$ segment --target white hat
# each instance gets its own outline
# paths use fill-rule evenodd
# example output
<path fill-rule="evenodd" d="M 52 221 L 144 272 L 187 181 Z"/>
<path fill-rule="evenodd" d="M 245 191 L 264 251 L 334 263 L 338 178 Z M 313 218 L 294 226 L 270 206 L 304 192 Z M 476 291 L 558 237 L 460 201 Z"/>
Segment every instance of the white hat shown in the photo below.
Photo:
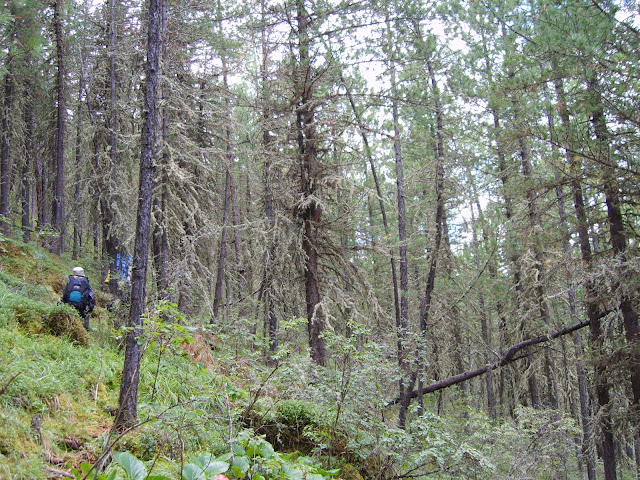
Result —
<path fill-rule="evenodd" d="M 84 276 L 84 271 L 82 267 L 74 267 L 72 271 L 74 275 L 79 276 Z"/>

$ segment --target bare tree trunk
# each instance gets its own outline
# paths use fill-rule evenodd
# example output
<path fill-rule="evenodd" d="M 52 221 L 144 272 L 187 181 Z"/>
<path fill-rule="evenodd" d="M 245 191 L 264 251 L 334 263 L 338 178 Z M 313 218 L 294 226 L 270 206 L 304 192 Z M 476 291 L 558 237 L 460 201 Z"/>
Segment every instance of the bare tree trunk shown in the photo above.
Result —
<path fill-rule="evenodd" d="M 391 234 L 389 224 L 387 217 L 385 204 L 380 182 L 378 178 L 377 172 L 365 128 L 357 108 L 350 90 L 343 77 L 342 82 L 345 87 L 348 99 L 358 126 L 363 143 L 366 156 L 368 160 L 374 182 L 385 233 L 388 238 Z M 390 255 L 391 276 L 393 288 L 394 310 L 395 314 L 396 326 L 400 321 L 400 306 L 398 282 L 398 278 L 394 252 L 392 251 Z M 373 217 L 370 210 L 369 215 L 371 219 Z M 369 202 L 369 209 L 371 210 L 371 206 Z"/>
<path fill-rule="evenodd" d="M 586 369 L 583 361 L 584 351 L 580 332 L 576 331 L 573 335 L 573 340 L 576 353 L 576 370 L 580 408 L 580 415 L 582 426 L 581 453 L 585 462 L 588 480 L 596 480 L 595 459 L 592 451 L 589 447 L 590 438 L 592 433 L 591 421 L 590 402 L 588 391 Z M 566 231 L 563 243 L 563 250 L 567 259 L 571 259 L 570 231 L 561 184 L 559 181 L 556 190 L 556 194 L 561 227 Z M 562 81 L 559 74 L 554 82 L 556 96 L 563 107 L 559 109 L 559 115 L 566 132 L 570 132 L 570 121 Z M 570 274 L 567 274 L 568 300 L 571 317 L 574 321 L 578 320 L 576 293 L 571 281 Z M 565 148 L 565 155 L 568 165 L 572 165 L 571 153 Z M 549 125 L 553 136 L 554 127 L 553 116 L 549 113 Z"/>
<path fill-rule="evenodd" d="M 232 177 L 231 193 L 232 209 L 233 218 L 232 222 L 234 229 L 234 242 L 236 262 L 236 267 L 238 278 L 238 299 L 241 303 L 238 314 L 240 318 L 246 317 L 246 311 L 245 304 L 248 292 L 247 291 L 247 284 L 242 251 L 242 237 L 240 227 L 240 211 L 237 192 L 238 188 Z"/>
<path fill-rule="evenodd" d="M 232 116 L 230 98 L 231 93 L 229 88 L 226 58 L 224 52 L 222 58 L 223 76 L 223 80 L 225 96 L 225 106 L 226 126 L 225 130 L 226 172 L 223 210 L 222 229 L 218 262 L 218 267 L 215 288 L 213 308 L 213 315 L 211 323 L 215 323 L 217 320 L 222 294 L 223 281 L 225 274 L 228 221 L 231 205 L 232 174 L 231 170 L 233 166 L 233 152 L 231 126 Z M 223 34 L 220 21 L 220 34 Z M 229 299 L 227 295 L 227 304 Z"/>
<path fill-rule="evenodd" d="M 154 221 L 152 241 L 153 249 L 153 257 L 156 274 L 156 286 L 158 293 L 158 298 L 168 300 L 169 296 L 169 244 L 167 231 L 168 227 L 168 221 L 166 212 L 168 207 L 169 187 L 168 171 L 170 159 L 169 149 L 163 148 L 161 167 L 156 178 L 155 191 L 153 197 L 153 215 Z M 162 82 L 160 86 L 160 91 L 165 103 L 162 111 L 161 132 L 161 145 L 168 141 L 169 117 L 169 108 L 166 103 L 168 98 L 168 86 Z M 166 39 L 167 17 L 167 4 L 163 1 L 162 12 L 162 22 L 163 34 Z M 163 42 L 162 55 L 165 65 L 168 61 L 166 42 Z"/>
<path fill-rule="evenodd" d="M 412 389 L 412 378 L 407 379 L 409 385 L 405 385 L 405 375 L 412 377 L 407 364 L 406 351 L 406 345 L 408 338 L 409 308 L 408 299 L 409 286 L 408 275 L 405 200 L 403 172 L 403 162 L 400 135 L 395 63 L 391 38 L 388 39 L 390 77 L 391 85 L 392 118 L 394 133 L 393 141 L 396 176 L 396 184 L 398 216 L 399 263 L 400 297 L 400 314 L 396 325 L 397 333 L 398 364 L 400 368 L 399 390 L 401 398 L 405 398 L 405 391 Z M 409 405 L 407 397 L 400 405 L 398 427 L 404 429 L 406 425 L 406 417 Z M 387 27 L 390 35 L 391 27 L 387 18 Z"/>
<path fill-rule="evenodd" d="M 616 173 L 610 153 L 609 141 L 610 135 L 606 122 L 601 96 L 598 90 L 597 79 L 595 75 L 588 80 L 588 89 L 593 101 L 591 121 L 593 125 L 597 141 L 596 151 L 598 164 L 604 168 L 604 189 L 613 257 L 622 264 L 620 268 L 621 282 L 626 274 L 626 236 L 624 232 L 624 224 L 621 207 L 620 193 L 616 184 Z M 630 365 L 630 376 L 632 392 L 632 406 L 636 411 L 640 406 L 640 354 L 637 349 L 640 342 L 640 326 L 638 322 L 638 313 L 629 294 L 623 292 L 619 301 L 619 309 L 623 319 L 626 340 L 633 350 Z M 640 444 L 640 432 L 638 432 L 638 419 L 634 418 L 633 423 L 635 428 L 634 441 L 638 449 Z M 640 459 L 636 458 L 637 467 L 640 467 Z"/>
<path fill-rule="evenodd" d="M 272 264 L 276 246 L 275 220 L 273 190 L 273 154 L 271 146 L 273 140 L 270 130 L 271 113 L 268 104 L 269 97 L 268 90 L 268 77 L 269 49 L 267 39 L 266 1 L 264 0 L 260 2 L 261 8 L 261 37 L 262 59 L 260 70 L 261 80 L 261 92 L 263 108 L 262 113 L 262 145 L 265 157 L 263 178 L 264 182 L 264 190 L 265 212 L 269 235 L 268 246 L 265 250 L 263 262 L 263 270 L 261 287 L 259 295 L 263 302 L 264 308 L 264 335 L 269 353 L 273 356 L 278 347 L 278 317 L 275 310 L 275 303 L 273 289 L 273 269 Z"/>
<path fill-rule="evenodd" d="M 26 88 L 27 90 L 27 102 L 25 108 L 25 119 L 26 133 L 25 156 L 22 172 L 22 219 L 23 241 L 26 243 L 31 240 L 31 232 L 33 228 L 31 220 L 31 212 L 32 204 L 31 200 L 32 194 L 31 195 L 32 186 L 30 181 L 31 159 L 36 157 L 37 153 L 37 145 L 35 137 L 36 122 L 35 113 L 35 100 L 32 92 L 33 88 L 31 80 L 27 80 Z"/>
<path fill-rule="evenodd" d="M 220 245 L 218 259 L 218 267 L 217 271 L 214 295 L 214 300 L 212 310 L 212 316 L 211 323 L 214 324 L 217 320 L 218 317 L 220 304 L 222 300 L 222 296 L 224 273 L 226 258 L 227 234 L 227 227 L 230 204 L 230 192 L 231 174 L 228 166 L 227 165 L 225 180 L 225 185 L 223 207 L 222 229 L 220 241 Z"/>
<path fill-rule="evenodd" d="M 526 194 L 527 198 L 528 217 L 530 233 L 533 237 L 534 268 L 537 273 L 537 278 L 531 279 L 534 283 L 529 294 L 533 296 L 533 308 L 547 326 L 551 327 L 551 320 L 544 290 L 545 278 L 545 270 L 542 252 L 535 237 L 541 229 L 539 214 L 533 183 L 532 168 L 529 150 L 524 134 L 520 134 L 518 140 L 521 158 L 521 164 L 523 176 L 529 183 Z M 547 378 L 547 404 L 554 409 L 558 409 L 558 398 L 556 382 L 554 378 L 555 366 L 549 352 L 545 351 L 544 358 L 545 366 L 544 370 Z M 533 387 L 532 399 L 538 399 L 538 403 L 533 402 L 534 408 L 542 406 L 536 388 Z M 519 106 L 516 102 L 516 109 L 520 117 Z M 532 377 L 536 374 L 532 373 Z"/>
<path fill-rule="evenodd" d="M 8 237 L 11 233 L 10 210 L 11 163 L 10 154 L 10 141 L 9 143 L 10 130 L 11 108 L 13 100 L 13 59 L 12 55 L 7 55 L 7 71 L 5 75 L 4 96 L 3 113 L 2 117 L 0 147 L 0 217 L 0 224 L 2 228 L 2 233 Z"/>
<path fill-rule="evenodd" d="M 486 309 L 485 297 L 482 288 L 478 288 L 478 297 L 480 321 L 482 339 L 486 352 L 492 352 L 492 344 L 489 319 Z M 478 212 L 478 219 L 476 220 L 474 213 L 473 205 L 471 205 L 472 225 L 472 247 L 475 251 L 479 251 L 479 245 L 478 236 L 476 230 L 476 222 L 483 222 L 483 213 L 478 196 L 475 185 L 472 180 L 472 175 L 468 172 L 469 183 L 472 187 L 473 193 L 473 201 L 476 205 Z M 490 419 L 496 419 L 496 404 L 494 390 L 493 371 L 488 371 L 485 377 L 485 383 L 487 402 L 487 409 Z M 479 255 L 476 255 L 476 269 L 479 271 L 481 267 Z M 484 354 L 485 363 L 489 363 L 489 353 Z"/>
<path fill-rule="evenodd" d="M 595 362 L 594 381 L 597 399 L 600 410 L 600 428 L 602 432 L 601 445 L 605 480 L 617 480 L 615 450 L 610 407 L 610 400 L 609 387 L 603 362 Z M 581 182 L 579 176 L 574 176 L 571 181 L 573 199 L 577 222 L 576 227 L 581 254 L 581 258 L 585 268 L 589 269 L 592 261 L 592 252 L 588 232 L 589 228 Z M 590 324 L 591 341 L 595 356 L 606 356 L 603 345 L 603 335 L 601 327 L 601 320 L 600 309 L 596 296 L 593 281 L 586 278 L 585 282 L 586 299 L 585 299 L 587 314 Z M 574 155 L 569 157 L 572 172 L 581 172 L 581 166 Z"/>
<path fill-rule="evenodd" d="M 163 0 L 150 0 L 148 16 L 148 39 L 144 104 L 144 121 L 142 135 L 142 149 L 140 163 L 139 199 L 132 273 L 131 302 L 128 321 L 125 356 L 119 399 L 119 411 L 115 422 L 116 428 L 133 424 L 137 421 L 137 404 L 141 347 L 138 340 L 142 332 L 142 316 L 144 312 L 146 296 L 146 282 L 151 222 L 153 163 L 158 126 L 158 86 L 160 79 L 160 59 L 163 41 Z"/>
<path fill-rule="evenodd" d="M 435 279 L 437 267 L 437 262 L 443 235 L 443 228 L 445 220 L 444 203 L 444 164 L 443 111 L 440 97 L 440 93 L 432 63 L 426 52 L 424 52 L 426 66 L 431 84 L 435 107 L 436 121 L 436 145 L 434 149 L 435 157 L 434 161 L 436 170 L 435 179 L 436 209 L 434 221 L 435 231 L 434 245 L 430 252 L 429 264 L 424 295 L 420 301 L 420 317 L 419 322 L 420 336 L 420 344 L 418 352 L 419 364 L 422 371 L 426 354 L 427 329 L 432 302 L 432 297 L 435 286 Z M 414 22 L 414 27 L 422 48 L 426 48 L 418 22 Z M 419 370 L 418 390 L 421 391 L 422 383 L 422 372 Z M 420 410 L 422 410 L 423 400 L 419 394 Z"/>
<path fill-rule="evenodd" d="M 297 0 L 297 16 L 299 59 L 296 90 L 297 98 L 297 115 L 298 143 L 301 165 L 301 192 L 305 201 L 299 215 L 303 223 L 303 248 L 306 256 L 305 267 L 305 284 L 306 312 L 308 320 L 309 343 L 313 362 L 321 366 L 326 365 L 326 347 L 321 335 L 324 330 L 325 317 L 321 301 L 319 282 L 318 251 L 318 230 L 322 215 L 322 207 L 314 197 L 317 191 L 317 183 L 320 173 L 317 155 L 317 135 L 315 129 L 315 106 L 313 102 L 314 80 L 310 60 L 310 40 L 309 25 L 310 17 L 304 5 L 304 0 Z"/>
<path fill-rule="evenodd" d="M 82 161 L 82 104 L 79 100 L 76 111 L 76 137 L 75 154 L 76 174 L 74 180 L 75 185 L 74 198 L 74 204 L 76 207 L 76 211 L 81 211 L 77 207 L 80 203 L 80 189 Z M 77 260 L 79 254 L 80 242 L 80 219 L 78 214 L 76 214 L 73 219 L 73 238 L 72 259 Z M 80 99 L 82 95 L 82 91 L 84 87 L 84 78 L 80 77 L 78 97 Z"/>
<path fill-rule="evenodd" d="M 52 247 L 52 253 L 59 255 L 64 251 L 64 189 L 65 185 L 64 170 L 65 140 L 66 116 L 65 87 L 65 73 L 63 35 L 62 16 L 62 4 L 63 0 L 56 0 L 54 7 L 54 27 L 56 43 L 57 75 L 56 73 L 56 97 L 57 101 L 55 158 L 56 172 L 53 205 L 53 226 L 58 236 L 54 241 Z"/>

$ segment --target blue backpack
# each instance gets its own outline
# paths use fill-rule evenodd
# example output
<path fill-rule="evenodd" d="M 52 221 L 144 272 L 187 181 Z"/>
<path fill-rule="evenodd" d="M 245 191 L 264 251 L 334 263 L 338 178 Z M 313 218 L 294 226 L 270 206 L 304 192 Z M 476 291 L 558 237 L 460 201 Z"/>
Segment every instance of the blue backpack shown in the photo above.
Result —
<path fill-rule="evenodd" d="M 90 290 L 88 279 L 86 277 L 70 276 L 68 283 L 66 288 L 68 292 L 68 303 L 79 310 L 83 310 L 87 304 L 88 291 Z"/>

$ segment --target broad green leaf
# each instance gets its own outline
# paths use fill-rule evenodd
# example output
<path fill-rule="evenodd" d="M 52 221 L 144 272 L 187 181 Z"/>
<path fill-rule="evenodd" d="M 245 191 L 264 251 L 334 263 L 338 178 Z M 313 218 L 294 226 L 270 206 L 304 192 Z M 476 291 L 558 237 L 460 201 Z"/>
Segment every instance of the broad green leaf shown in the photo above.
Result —
<path fill-rule="evenodd" d="M 282 469 L 287 479 L 292 480 L 303 480 L 303 478 L 302 471 L 299 469 L 291 466 L 287 464 L 283 464 Z"/>
<path fill-rule="evenodd" d="M 317 474 L 308 474 L 306 477 L 307 480 L 324 480 L 325 477 L 323 475 Z"/>
<path fill-rule="evenodd" d="M 170 477 L 163 475 L 151 475 L 147 477 L 146 476 L 146 480 L 172 480 L 171 477 Z"/>
<path fill-rule="evenodd" d="M 273 447 L 270 443 L 265 441 L 266 442 L 261 442 L 258 448 L 259 453 L 265 458 L 269 459 L 270 458 L 275 454 L 275 451 Z"/>
<path fill-rule="evenodd" d="M 235 443 L 232 446 L 233 453 L 237 455 L 244 455 L 247 453 L 246 452 L 243 446 L 239 444 Z"/>
<path fill-rule="evenodd" d="M 144 463 L 128 452 L 114 452 L 113 456 L 115 460 L 125 471 L 129 480 L 145 480 L 147 476 L 147 470 Z"/>
<path fill-rule="evenodd" d="M 234 458 L 233 462 L 233 466 L 239 469 L 240 473 L 242 474 L 246 473 L 249 469 L 250 465 L 248 461 L 245 457 L 239 456 Z"/>
<path fill-rule="evenodd" d="M 182 471 L 182 476 L 183 480 L 207 480 L 207 476 L 202 468 L 192 463 L 190 463 L 185 465 Z"/>
<path fill-rule="evenodd" d="M 225 453 L 216 458 L 217 461 L 226 462 L 228 463 L 232 458 L 233 454 L 231 453 Z"/>

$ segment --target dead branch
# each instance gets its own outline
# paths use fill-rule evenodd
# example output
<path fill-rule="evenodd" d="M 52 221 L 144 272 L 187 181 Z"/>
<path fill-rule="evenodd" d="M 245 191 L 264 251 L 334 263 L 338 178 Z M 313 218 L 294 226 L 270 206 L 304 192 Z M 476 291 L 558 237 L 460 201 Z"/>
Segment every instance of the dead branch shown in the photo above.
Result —
<path fill-rule="evenodd" d="M 491 364 L 488 364 L 476 369 L 467 371 L 425 386 L 421 390 L 421 394 L 428 394 L 468 380 L 504 366 L 515 361 L 525 357 L 526 356 L 515 356 L 516 353 L 528 347 L 549 341 L 568 334 L 585 327 L 589 325 L 591 321 L 587 320 L 577 324 L 571 325 L 549 335 L 543 335 L 525 340 L 513 346 L 497 361 Z M 410 393 L 410 399 L 419 396 L 420 390 L 415 390 Z M 397 397 L 388 404 L 388 406 L 397 404 L 401 401 L 401 397 Z"/>
<path fill-rule="evenodd" d="M 4 394 L 7 390 L 9 386 L 22 372 L 20 371 L 13 375 L 0 391 L 0 396 Z"/>

